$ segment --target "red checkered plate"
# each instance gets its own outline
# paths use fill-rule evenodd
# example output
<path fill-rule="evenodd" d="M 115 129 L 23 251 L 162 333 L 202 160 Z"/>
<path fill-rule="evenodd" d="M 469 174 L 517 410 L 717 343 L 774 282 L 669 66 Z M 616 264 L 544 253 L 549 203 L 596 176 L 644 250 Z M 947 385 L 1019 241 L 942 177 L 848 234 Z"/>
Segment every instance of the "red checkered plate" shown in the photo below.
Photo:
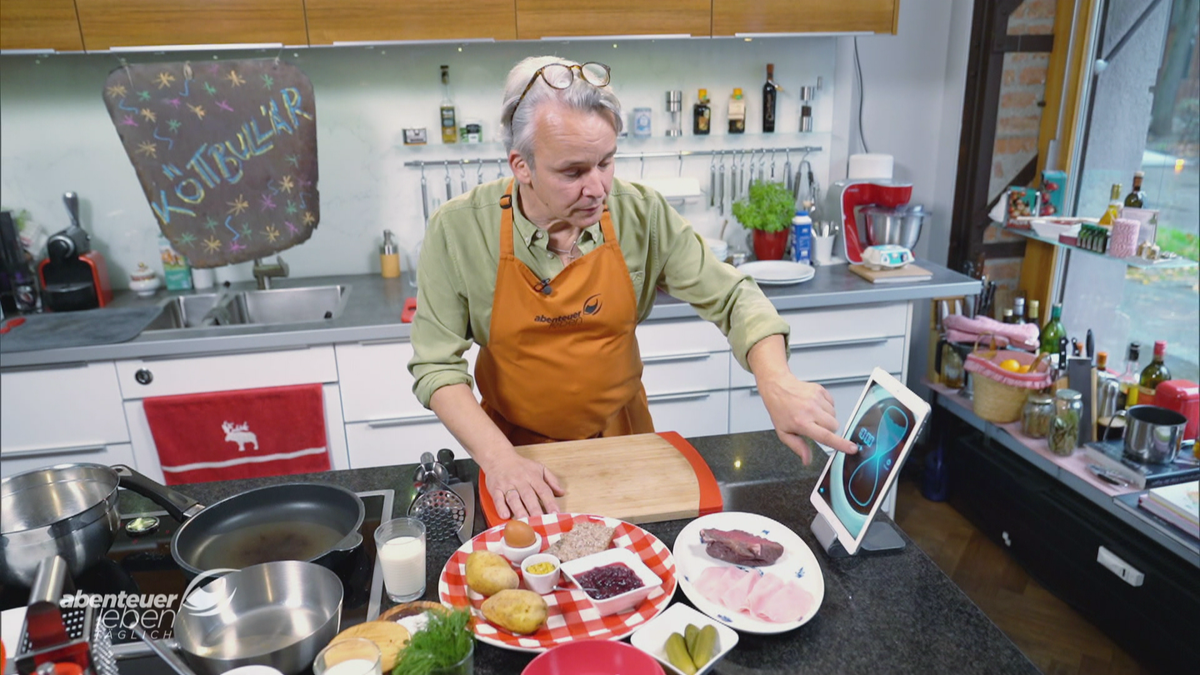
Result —
<path fill-rule="evenodd" d="M 524 636 L 514 634 L 485 621 L 481 609 L 485 597 L 467 588 L 466 580 L 466 560 L 471 551 L 486 550 L 502 555 L 503 526 L 496 526 L 478 535 L 460 547 L 448 560 L 439 578 L 439 598 L 445 604 L 458 607 L 469 605 L 475 618 L 474 631 L 479 640 L 506 649 L 530 652 L 542 652 L 557 645 L 581 639 L 599 639 L 618 640 L 631 634 L 634 630 L 666 609 L 677 588 L 674 558 L 669 548 L 653 535 L 640 527 L 617 519 L 594 515 L 557 513 L 531 517 L 528 522 L 543 539 L 542 551 L 562 537 L 564 523 L 599 522 L 615 529 L 612 545 L 633 550 L 651 570 L 663 580 L 662 586 L 654 591 L 635 609 L 602 618 L 582 590 L 559 590 L 544 597 L 548 606 L 548 617 L 545 625 L 536 633 Z M 564 577 L 559 586 L 572 584 Z"/>

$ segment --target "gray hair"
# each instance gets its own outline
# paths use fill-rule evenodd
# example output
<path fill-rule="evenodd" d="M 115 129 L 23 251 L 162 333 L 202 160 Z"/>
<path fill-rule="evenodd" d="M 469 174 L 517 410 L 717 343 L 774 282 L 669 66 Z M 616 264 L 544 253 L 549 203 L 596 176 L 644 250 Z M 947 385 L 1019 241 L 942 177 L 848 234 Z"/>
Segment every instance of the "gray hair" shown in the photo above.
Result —
<path fill-rule="evenodd" d="M 517 151 L 532 166 L 534 162 L 533 153 L 533 138 L 535 131 L 535 113 L 541 104 L 550 100 L 556 100 L 576 110 L 598 113 L 609 119 L 619 136 L 623 126 L 620 102 L 609 86 L 597 87 L 584 81 L 577 74 L 568 88 L 560 90 L 549 86 L 540 76 L 517 106 L 522 93 L 538 69 L 549 64 L 579 65 L 572 61 L 552 56 L 527 57 L 512 68 L 507 78 L 501 118 L 503 141 L 507 152 Z"/>

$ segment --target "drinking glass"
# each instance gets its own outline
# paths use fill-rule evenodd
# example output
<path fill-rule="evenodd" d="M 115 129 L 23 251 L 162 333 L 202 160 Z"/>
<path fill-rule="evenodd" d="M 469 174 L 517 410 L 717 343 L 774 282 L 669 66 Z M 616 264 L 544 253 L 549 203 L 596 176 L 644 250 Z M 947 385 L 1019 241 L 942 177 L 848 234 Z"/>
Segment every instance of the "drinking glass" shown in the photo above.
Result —
<path fill-rule="evenodd" d="M 383 573 L 386 591 L 393 602 L 409 602 L 420 598 L 425 594 L 426 582 L 426 529 L 424 523 L 414 518 L 401 517 L 384 522 L 375 531 L 377 554 Z"/>

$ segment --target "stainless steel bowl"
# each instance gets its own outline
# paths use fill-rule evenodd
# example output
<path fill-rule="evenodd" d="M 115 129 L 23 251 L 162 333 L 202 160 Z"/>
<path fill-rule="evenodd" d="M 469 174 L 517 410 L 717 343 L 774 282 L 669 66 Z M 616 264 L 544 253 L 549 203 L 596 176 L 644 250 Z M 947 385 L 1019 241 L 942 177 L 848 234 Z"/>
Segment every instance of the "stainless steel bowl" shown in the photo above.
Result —
<path fill-rule="evenodd" d="M 913 250 L 917 243 L 926 214 L 920 206 L 908 206 L 895 208 L 871 207 L 861 210 L 864 219 L 868 245 L 898 245 Z"/>

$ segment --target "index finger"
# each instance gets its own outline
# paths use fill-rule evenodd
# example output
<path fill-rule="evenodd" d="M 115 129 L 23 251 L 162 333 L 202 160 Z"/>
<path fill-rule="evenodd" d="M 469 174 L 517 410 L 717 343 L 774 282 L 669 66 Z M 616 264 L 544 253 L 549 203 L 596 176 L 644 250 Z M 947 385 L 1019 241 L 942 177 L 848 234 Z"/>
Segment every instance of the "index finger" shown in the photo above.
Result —
<path fill-rule="evenodd" d="M 813 440 L 841 452 L 849 454 L 857 454 L 857 445 L 851 441 L 822 428 L 817 428 L 811 431 L 810 436 Z"/>

